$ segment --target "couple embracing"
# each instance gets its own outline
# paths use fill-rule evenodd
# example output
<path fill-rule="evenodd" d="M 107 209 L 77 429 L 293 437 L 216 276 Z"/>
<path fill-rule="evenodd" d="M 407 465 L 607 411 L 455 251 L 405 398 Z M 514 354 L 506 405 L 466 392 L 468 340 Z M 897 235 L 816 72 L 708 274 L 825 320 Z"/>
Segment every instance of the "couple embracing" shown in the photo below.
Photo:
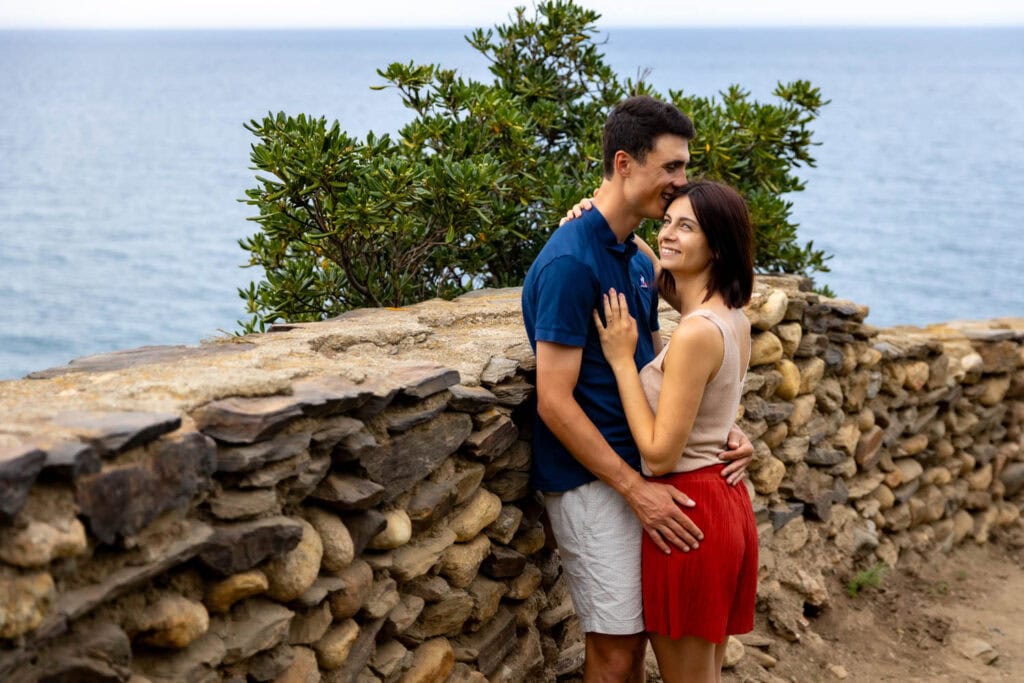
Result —
<path fill-rule="evenodd" d="M 591 205 L 555 232 L 530 269 L 523 287 L 522 302 L 526 330 L 537 357 L 537 423 L 534 431 L 532 484 L 543 494 L 575 608 L 586 636 L 585 681 L 642 681 L 646 640 L 649 636 L 665 683 L 719 681 L 727 636 L 752 630 L 757 568 L 757 535 L 747 490 L 740 483 L 754 448 L 734 424 L 750 350 L 750 327 L 741 309 L 750 298 L 753 276 L 751 224 L 745 203 L 731 187 L 709 182 L 687 183 L 688 144 L 695 134 L 692 122 L 673 106 L 642 95 L 624 100 L 611 112 L 603 131 L 603 182 Z M 681 313 L 679 325 L 663 348 L 657 316 L 659 294 Z M 632 233 L 645 217 L 663 221 L 658 237 L 660 259 Z"/>

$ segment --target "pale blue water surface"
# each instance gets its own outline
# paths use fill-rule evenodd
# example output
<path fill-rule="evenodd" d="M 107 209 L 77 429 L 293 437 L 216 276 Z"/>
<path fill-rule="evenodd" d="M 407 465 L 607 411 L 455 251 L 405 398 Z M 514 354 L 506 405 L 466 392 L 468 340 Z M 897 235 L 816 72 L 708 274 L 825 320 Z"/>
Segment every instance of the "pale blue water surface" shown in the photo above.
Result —
<path fill-rule="evenodd" d="M 235 290 L 260 274 L 238 267 L 247 259 L 236 240 L 252 232 L 251 208 L 237 202 L 254 180 L 248 159 L 251 137 L 241 124 L 271 111 L 324 115 L 354 134 L 394 131 L 409 118 L 394 92 L 368 90 L 382 81 L 374 71 L 392 61 L 436 62 L 487 79 L 486 62 L 462 40 L 463 30 L 423 31 L 235 32 L 0 32 L 0 379 L 15 377 L 83 355 L 150 344 L 189 344 L 222 331 L 233 331 L 244 312 Z M 835 254 L 830 274 L 818 276 L 842 296 L 870 305 L 873 325 L 919 324 L 950 319 L 1024 315 L 1024 146 L 1024 29 L 919 29 L 607 30 L 606 55 L 622 75 L 650 68 L 653 84 L 708 96 L 736 82 L 765 99 L 778 80 L 809 79 L 833 101 L 814 125 L 818 168 L 803 170 L 809 189 L 791 197 L 802 237 Z"/>

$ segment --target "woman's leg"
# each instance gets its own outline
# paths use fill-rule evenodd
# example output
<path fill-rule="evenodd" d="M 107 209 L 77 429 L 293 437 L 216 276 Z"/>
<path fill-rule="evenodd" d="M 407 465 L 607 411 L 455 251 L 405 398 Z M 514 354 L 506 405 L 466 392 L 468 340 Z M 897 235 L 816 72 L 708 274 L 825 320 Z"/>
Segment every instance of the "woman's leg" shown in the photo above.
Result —
<path fill-rule="evenodd" d="M 720 643 L 714 644 L 714 655 L 715 663 L 716 683 L 721 683 L 721 673 L 727 646 L 728 637 Z"/>
<path fill-rule="evenodd" d="M 650 634 L 650 639 L 659 665 L 659 669 L 664 683 L 716 683 L 720 674 L 720 667 L 716 666 L 717 661 L 715 644 L 701 638 L 690 636 L 675 640 L 662 635 Z"/>

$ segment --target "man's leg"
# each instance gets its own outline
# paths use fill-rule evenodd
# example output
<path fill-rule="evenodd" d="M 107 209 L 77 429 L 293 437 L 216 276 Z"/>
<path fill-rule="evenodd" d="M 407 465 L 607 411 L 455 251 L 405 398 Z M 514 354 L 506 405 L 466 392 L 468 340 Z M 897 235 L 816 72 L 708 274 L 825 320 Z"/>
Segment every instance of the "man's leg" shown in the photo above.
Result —
<path fill-rule="evenodd" d="M 642 683 L 645 679 L 644 661 L 646 646 L 646 634 L 642 633 L 630 635 L 610 635 L 594 633 L 586 633 L 586 656 L 584 668 L 584 683 Z"/>
<path fill-rule="evenodd" d="M 557 542 L 567 585 L 582 629 L 586 634 L 586 656 L 584 680 L 588 682 L 642 683 L 646 637 L 644 630 L 640 576 L 640 542 L 642 529 L 634 513 L 616 492 L 598 480 L 558 495 L 547 495 L 545 499 L 549 520 Z"/>

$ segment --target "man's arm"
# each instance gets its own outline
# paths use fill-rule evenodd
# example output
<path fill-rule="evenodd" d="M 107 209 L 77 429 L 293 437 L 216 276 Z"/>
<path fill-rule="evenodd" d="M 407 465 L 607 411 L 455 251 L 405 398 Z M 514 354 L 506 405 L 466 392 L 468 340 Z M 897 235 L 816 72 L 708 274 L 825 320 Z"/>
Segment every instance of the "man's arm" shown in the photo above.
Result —
<path fill-rule="evenodd" d="M 537 388 L 538 414 L 555 436 L 583 466 L 625 498 L 656 545 L 665 553 L 670 552 L 670 544 L 684 551 L 697 547 L 704 535 L 681 510 L 680 505 L 691 506 L 695 503 L 675 487 L 646 481 L 613 450 L 576 401 L 573 392 L 578 378 L 582 360 L 582 348 L 546 342 L 537 342 Z"/>
<path fill-rule="evenodd" d="M 654 352 L 655 356 L 660 353 L 663 348 L 663 344 L 662 339 L 660 334 L 660 330 L 656 330 L 651 332 Z"/>
<path fill-rule="evenodd" d="M 738 426 L 734 425 L 729 433 L 727 444 L 727 450 L 719 454 L 719 458 L 728 463 L 722 471 L 721 475 L 726 478 L 729 485 L 735 485 L 745 477 L 746 470 L 754 455 L 754 448 L 748 437 Z"/>

